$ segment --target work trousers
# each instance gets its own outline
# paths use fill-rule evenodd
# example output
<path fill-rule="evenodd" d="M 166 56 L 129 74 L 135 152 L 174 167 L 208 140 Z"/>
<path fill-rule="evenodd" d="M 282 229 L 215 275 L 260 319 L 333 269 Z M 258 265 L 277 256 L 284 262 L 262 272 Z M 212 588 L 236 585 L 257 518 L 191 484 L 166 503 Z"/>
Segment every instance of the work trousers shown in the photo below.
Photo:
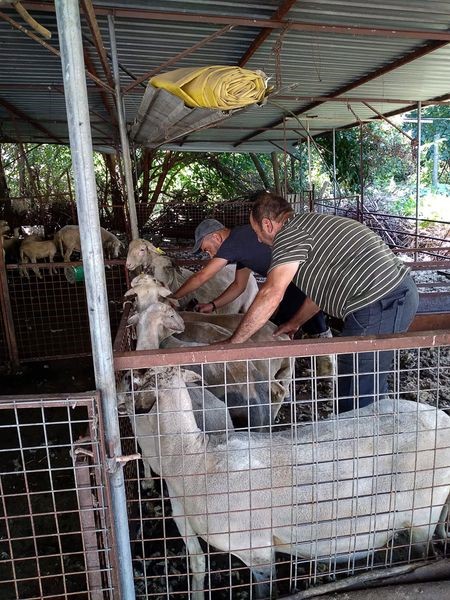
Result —
<path fill-rule="evenodd" d="M 381 351 L 355 354 L 343 354 L 338 357 L 338 412 L 341 413 L 371 404 L 378 398 L 388 391 L 387 381 L 393 360 L 394 351 Z M 417 287 L 409 274 L 393 291 L 381 299 L 349 315 L 345 320 L 341 336 L 362 336 L 406 332 L 416 313 L 419 301 Z"/>

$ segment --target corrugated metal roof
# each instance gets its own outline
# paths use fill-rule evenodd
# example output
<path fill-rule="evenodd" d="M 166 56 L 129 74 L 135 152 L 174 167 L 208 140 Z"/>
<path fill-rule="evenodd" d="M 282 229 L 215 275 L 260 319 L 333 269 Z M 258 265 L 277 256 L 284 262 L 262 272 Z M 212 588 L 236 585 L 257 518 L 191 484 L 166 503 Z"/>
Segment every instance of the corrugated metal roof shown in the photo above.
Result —
<path fill-rule="evenodd" d="M 448 96 L 450 92 L 449 1 L 398 0 L 394 3 L 347 0 L 316 0 L 296 2 L 281 21 L 270 21 L 282 4 L 282 0 L 239 1 L 171 0 L 93 0 L 97 21 L 106 51 L 110 51 L 107 15 L 114 13 L 122 88 L 229 24 L 234 27 L 166 69 L 213 64 L 238 64 L 260 33 L 263 22 L 270 23 L 269 34 L 245 64 L 246 68 L 262 69 L 280 89 L 264 106 L 247 109 L 210 128 L 195 132 L 163 147 L 187 150 L 240 151 L 270 152 L 279 148 L 291 149 L 307 126 L 313 134 L 373 118 L 375 113 L 356 98 L 376 99 L 369 104 L 383 114 L 409 107 L 412 102 L 433 100 Z M 60 58 L 0 17 L 0 141 L 68 142 L 68 135 Z M 93 145 L 117 146 L 119 137 L 111 112 L 113 96 L 88 79 Z M 51 46 L 58 50 L 57 25 L 53 2 L 24 2 L 31 15 L 52 32 Z M 86 52 L 97 77 L 107 83 L 86 19 L 82 15 L 81 24 Z M 144 91 L 142 84 L 125 94 L 124 103 L 128 126 L 135 120 Z M 21 25 L 26 25 L 13 8 L 0 5 L 0 12 Z M 351 102 L 324 102 L 317 97 L 352 97 Z M 291 117 L 298 113 L 300 122 Z"/>

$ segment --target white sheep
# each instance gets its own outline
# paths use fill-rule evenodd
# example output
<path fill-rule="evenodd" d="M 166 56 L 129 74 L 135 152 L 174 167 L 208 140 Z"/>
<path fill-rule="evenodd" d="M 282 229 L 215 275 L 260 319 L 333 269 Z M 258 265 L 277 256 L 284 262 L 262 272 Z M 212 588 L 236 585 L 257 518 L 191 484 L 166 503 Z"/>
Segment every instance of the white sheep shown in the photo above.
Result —
<path fill-rule="evenodd" d="M 133 371 L 133 378 L 127 373 L 120 380 L 118 386 L 118 412 L 128 412 L 133 429 L 141 448 L 144 467 L 144 477 L 143 488 L 148 489 L 152 488 L 151 468 L 154 472 L 159 473 L 159 460 L 158 441 L 153 432 L 157 426 L 157 418 L 154 412 L 142 415 L 138 414 L 141 405 L 145 409 L 149 401 L 147 395 L 148 381 L 153 379 L 153 372 L 148 370 Z M 131 320 L 138 330 L 137 349 L 155 349 L 159 347 L 161 340 L 175 332 L 181 332 L 184 327 L 184 322 L 172 308 L 166 304 L 160 303 L 155 303 L 141 314 L 132 315 Z M 213 432 L 224 434 L 233 431 L 233 425 L 225 404 L 210 392 L 202 388 L 201 379 L 197 376 L 196 381 L 192 381 L 189 391 L 196 422 L 200 430 L 209 433 Z"/>
<path fill-rule="evenodd" d="M 132 271 L 140 267 L 147 271 L 166 286 L 173 293 L 194 273 L 186 268 L 178 267 L 170 257 L 160 253 L 148 240 L 138 239 L 130 242 L 128 249 L 126 264 L 127 268 Z M 181 306 L 185 307 L 194 297 L 201 303 L 207 302 L 220 295 L 235 279 L 235 265 L 227 265 L 202 286 L 193 294 L 189 294 L 182 299 Z M 232 302 L 223 307 L 218 309 L 219 313 L 224 314 L 246 312 L 252 303 L 258 291 L 257 282 L 253 275 L 250 275 L 245 291 Z"/>
<path fill-rule="evenodd" d="M 256 427 L 261 428 L 273 423 L 284 399 L 289 395 L 292 372 L 290 359 L 280 359 L 252 361 L 237 361 L 227 364 L 226 368 L 220 363 L 208 364 L 204 366 L 202 373 L 208 383 L 208 389 L 221 399 L 226 402 L 235 425 L 241 427 Z M 145 311 L 155 301 L 173 302 L 168 296 L 170 291 L 148 274 L 142 274 L 131 281 L 132 288 L 126 292 L 125 296 L 136 294 L 137 314 L 129 318 L 129 324 L 139 328 L 137 335 L 139 341 L 136 349 L 155 348 L 157 336 L 152 327 L 153 310 Z M 167 336 L 159 337 L 162 347 L 169 348 L 206 344 L 222 340 L 230 336 L 240 321 L 241 315 L 214 315 L 224 323 L 230 322 L 233 328 L 226 328 L 210 322 L 211 315 L 196 315 L 200 318 L 204 316 L 204 321 L 197 320 L 185 323 L 184 330 L 177 338 Z M 254 342 L 271 342 L 275 339 L 288 340 L 287 336 L 274 337 L 275 325 L 268 323 L 251 337 Z M 176 319 L 169 309 L 166 309 L 166 319 Z M 187 317 L 192 313 L 182 313 Z"/>
<path fill-rule="evenodd" d="M 50 263 L 52 263 L 57 250 L 56 246 L 52 240 L 40 240 L 33 236 L 29 236 L 22 241 L 19 251 L 21 263 L 37 263 L 37 259 L 41 260 L 48 257 Z M 38 278 L 42 279 L 42 275 L 37 267 L 32 267 L 32 269 Z M 22 276 L 29 277 L 28 269 L 21 267 L 20 271 Z M 56 268 L 50 268 L 50 273 L 57 273 Z"/>
<path fill-rule="evenodd" d="M 181 368 L 153 368 L 153 395 L 148 382 L 141 402 L 148 398 L 148 410 L 157 395 L 158 421 L 152 420 L 153 434 L 159 436 L 159 467 L 170 495 L 175 521 L 188 548 L 192 581 L 191 589 L 195 600 L 203 600 L 205 561 L 195 536 L 200 536 L 215 549 L 236 555 L 250 568 L 256 582 L 255 591 L 257 597 L 267 596 L 275 567 L 275 553 L 279 552 L 310 560 L 341 562 L 363 558 L 386 545 L 396 532 L 405 529 L 409 531 L 412 544 L 428 544 L 441 518 L 450 489 L 450 418 L 443 411 L 405 400 L 382 400 L 375 405 L 332 419 L 298 426 L 293 431 L 265 433 L 235 432 L 227 437 L 203 434 L 197 426 L 185 380 L 191 378 Z"/>
<path fill-rule="evenodd" d="M 81 252 L 81 246 L 79 226 L 75 225 L 68 225 L 65 226 L 54 234 L 54 242 L 58 247 L 64 259 L 64 262 L 69 262 L 72 254 L 74 251 Z M 106 257 L 116 259 L 119 255 L 120 250 L 123 246 L 119 239 L 112 233 L 101 227 L 101 236 L 104 252 Z"/>
<path fill-rule="evenodd" d="M 152 304 L 158 302 L 162 301 L 176 307 L 179 305 L 178 300 L 168 297 L 171 295 L 171 291 L 154 278 L 147 274 L 143 273 L 133 278 L 131 282 L 131 289 L 127 290 L 124 295 L 126 297 L 136 297 L 135 308 L 138 312 L 142 312 Z"/>

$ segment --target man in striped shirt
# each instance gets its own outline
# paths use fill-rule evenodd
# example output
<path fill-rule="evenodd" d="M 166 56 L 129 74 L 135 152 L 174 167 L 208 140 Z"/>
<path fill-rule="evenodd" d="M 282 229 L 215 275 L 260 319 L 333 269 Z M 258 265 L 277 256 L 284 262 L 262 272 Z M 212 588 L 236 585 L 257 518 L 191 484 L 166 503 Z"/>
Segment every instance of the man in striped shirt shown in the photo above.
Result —
<path fill-rule="evenodd" d="M 256 199 L 251 211 L 250 222 L 260 241 L 272 246 L 272 260 L 266 281 L 240 325 L 229 341 L 233 343 L 242 343 L 263 325 L 278 306 L 288 285 L 292 280 L 308 298 L 291 319 L 280 327 L 277 332 L 293 334 L 304 322 L 320 310 L 344 321 L 342 336 L 357 336 L 406 332 L 418 308 L 418 292 L 407 267 L 392 252 L 379 236 L 364 225 L 348 218 L 314 213 L 295 215 L 287 200 L 264 191 Z M 373 403 L 375 393 L 384 394 L 387 390 L 387 377 L 392 361 L 392 352 L 380 352 L 377 373 L 374 373 L 374 353 L 359 353 L 358 364 L 354 364 L 353 355 L 341 355 L 338 360 L 338 379 L 339 413 Z M 357 368 L 359 376 L 353 376 Z"/>

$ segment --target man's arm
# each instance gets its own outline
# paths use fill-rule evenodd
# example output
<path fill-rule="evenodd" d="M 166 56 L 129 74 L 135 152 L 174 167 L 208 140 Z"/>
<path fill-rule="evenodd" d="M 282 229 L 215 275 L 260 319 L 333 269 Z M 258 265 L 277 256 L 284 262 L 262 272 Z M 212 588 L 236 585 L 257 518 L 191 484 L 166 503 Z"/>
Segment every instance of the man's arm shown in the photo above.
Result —
<path fill-rule="evenodd" d="M 254 301 L 238 327 L 228 341 L 231 343 L 241 343 L 246 341 L 266 323 L 280 303 L 287 287 L 292 280 L 298 269 L 299 261 L 280 265 L 271 270 L 268 275 L 265 283 L 261 288 Z"/>
<path fill-rule="evenodd" d="M 287 334 L 292 337 L 300 327 L 317 313 L 321 309 L 308 296 L 301 306 L 289 321 L 280 325 L 274 333 L 274 335 Z"/>
<path fill-rule="evenodd" d="M 172 298 L 179 299 L 186 295 L 195 291 L 210 279 L 217 273 L 227 265 L 228 261 L 220 258 L 212 258 L 204 268 L 187 279 L 181 287 L 177 291 L 172 294 Z"/>
<path fill-rule="evenodd" d="M 222 294 L 215 299 L 213 299 L 214 304 L 216 308 L 220 308 L 232 302 L 242 294 L 246 288 L 251 272 L 251 270 L 247 268 L 243 268 L 241 269 L 236 269 L 235 278 L 232 283 L 228 286 Z"/>

